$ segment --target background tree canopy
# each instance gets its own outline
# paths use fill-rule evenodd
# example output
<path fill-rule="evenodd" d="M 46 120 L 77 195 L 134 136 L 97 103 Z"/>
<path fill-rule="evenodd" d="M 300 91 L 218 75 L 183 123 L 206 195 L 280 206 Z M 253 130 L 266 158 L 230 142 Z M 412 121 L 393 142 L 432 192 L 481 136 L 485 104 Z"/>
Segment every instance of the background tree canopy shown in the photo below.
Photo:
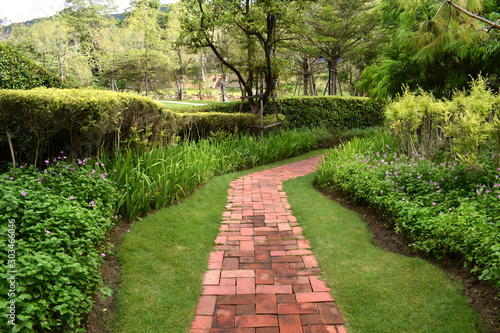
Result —
<path fill-rule="evenodd" d="M 341 55 L 344 62 L 332 64 L 340 86 L 340 93 L 351 95 L 367 95 L 378 98 L 390 98 L 401 92 L 403 84 L 415 92 L 420 87 L 438 97 L 451 96 L 454 89 L 461 89 L 480 74 L 487 77 L 491 88 L 499 89 L 500 42 L 499 38 L 500 2 L 495 0 L 417 0 L 413 1 L 393 0 L 368 1 L 364 0 L 320 0 L 313 2 L 300 0 L 228 1 L 183 0 L 175 4 L 162 5 L 161 0 L 134 0 L 124 14 L 114 14 L 114 0 L 66 0 L 66 7 L 54 17 L 2 27 L 0 39 L 53 74 L 82 86 L 135 90 L 139 92 L 158 92 L 169 87 L 180 100 L 186 86 L 213 87 L 213 83 L 206 82 L 207 78 L 227 80 L 227 74 L 231 73 L 243 96 L 258 95 L 270 97 L 277 81 L 283 93 L 290 93 L 300 77 L 304 94 L 323 94 L 328 76 L 327 66 L 316 63 L 320 55 L 331 61 Z"/>

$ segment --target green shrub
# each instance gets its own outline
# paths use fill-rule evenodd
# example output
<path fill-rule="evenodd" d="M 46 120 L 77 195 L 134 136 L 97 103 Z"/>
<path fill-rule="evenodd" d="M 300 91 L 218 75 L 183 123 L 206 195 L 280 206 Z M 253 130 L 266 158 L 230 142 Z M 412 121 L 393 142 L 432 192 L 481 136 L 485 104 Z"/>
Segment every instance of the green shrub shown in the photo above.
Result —
<path fill-rule="evenodd" d="M 0 89 L 31 89 L 42 86 L 56 88 L 70 88 L 71 84 L 54 75 L 42 67 L 38 66 L 32 61 L 26 58 L 20 53 L 4 43 L 0 43 Z"/>
<path fill-rule="evenodd" d="M 117 218 L 113 215 L 119 195 L 105 173 L 99 174 L 91 166 L 98 167 L 89 161 L 81 161 L 82 165 L 64 163 L 65 157 L 60 157 L 47 167 L 44 172 L 39 172 L 32 166 L 18 168 L 14 171 L 0 175 L 0 214 L 3 220 L 0 226 L 0 248 L 0 264 L 2 268 L 0 275 L 0 316 L 7 324 L 11 299 L 15 300 L 15 332 L 19 331 L 56 332 L 77 331 L 82 324 L 82 320 L 92 307 L 92 298 L 101 283 L 100 268 L 102 257 L 106 251 L 103 242 L 107 230 L 113 226 Z M 15 291 L 10 290 L 7 278 L 15 275 Z M 15 243 L 10 242 L 8 236 L 11 232 L 14 237 Z M 13 231 L 9 232 L 9 224 L 13 225 Z M 7 327 L 2 324 L 2 330 Z M 13 250 L 9 255 L 8 249 Z"/>
<path fill-rule="evenodd" d="M 500 209 L 499 199 L 500 193 L 499 172 L 490 156 L 481 161 L 482 168 L 472 168 L 468 165 L 456 163 L 436 163 L 426 160 L 423 153 L 415 154 L 410 157 L 398 156 L 396 138 L 385 132 L 366 139 L 356 139 L 329 154 L 318 168 L 316 181 L 322 189 L 338 189 L 381 210 L 395 225 L 396 231 L 403 233 L 415 248 L 433 253 L 438 256 L 448 253 L 460 253 L 472 272 L 482 278 L 500 286 Z"/>
<path fill-rule="evenodd" d="M 279 114 L 285 115 L 289 123 L 289 127 L 295 128 L 304 127 L 313 128 L 323 126 L 329 129 L 359 128 L 383 125 L 385 117 L 384 114 L 384 103 L 367 98 L 357 97 L 321 96 L 300 96 L 302 97 L 284 98 L 280 98 L 276 99 L 276 108 Z M 248 102 L 243 103 L 241 108 L 241 102 L 229 102 L 195 108 L 191 108 L 180 111 L 185 113 L 206 112 L 235 113 L 240 111 L 244 113 L 250 113 L 250 108 Z M 273 102 L 269 101 L 265 108 L 265 114 L 275 114 Z"/>
<path fill-rule="evenodd" d="M 5 134 L 5 140 L 0 142 L 3 153 L 1 157 L 4 161 L 12 157 L 7 154 L 11 145 L 18 163 L 29 162 L 43 167 L 43 160 L 54 155 L 59 150 L 67 151 L 71 159 L 92 155 L 101 156 L 104 151 L 117 153 L 124 143 L 132 142 L 134 145 L 167 144 L 177 141 L 179 135 L 189 140 L 204 138 L 212 132 L 226 131 L 230 133 L 236 131 L 242 131 L 255 123 L 255 118 L 248 114 L 219 114 L 215 113 L 179 114 L 166 110 L 161 104 L 135 94 L 96 90 L 38 88 L 31 90 L 0 90 L 0 126 Z"/>

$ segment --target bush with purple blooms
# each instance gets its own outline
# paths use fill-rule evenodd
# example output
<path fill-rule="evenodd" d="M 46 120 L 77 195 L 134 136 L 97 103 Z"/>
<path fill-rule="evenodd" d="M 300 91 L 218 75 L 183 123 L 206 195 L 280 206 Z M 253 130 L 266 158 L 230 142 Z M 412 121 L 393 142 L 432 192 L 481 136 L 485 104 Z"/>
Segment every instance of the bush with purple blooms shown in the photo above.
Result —
<path fill-rule="evenodd" d="M 354 139 L 328 155 L 317 169 L 316 183 L 324 190 L 335 189 L 346 192 L 356 199 L 365 201 L 384 212 L 394 223 L 396 231 L 408 236 L 415 248 L 427 251 L 439 256 L 445 253 L 458 253 L 462 254 L 470 270 L 481 278 L 500 285 L 500 170 L 496 166 L 495 156 L 486 153 L 480 157 L 479 166 L 464 165 L 452 160 L 442 163 L 437 163 L 426 160 L 420 151 L 410 156 L 398 155 L 396 138 L 387 131 L 365 139 Z"/>
<path fill-rule="evenodd" d="M 115 213 L 118 199 L 118 191 L 104 172 L 96 173 L 93 161 L 87 160 L 72 164 L 66 163 L 64 155 L 52 161 L 46 161 L 47 167 L 44 171 L 39 171 L 31 166 L 24 166 L 0 175 L 0 214 L 4 220 L 0 227 L 0 264 L 2 268 L 0 274 L 0 316 L 6 324 L 8 319 L 10 300 L 15 298 L 15 327 L 9 324 L 9 330 L 16 331 L 58 332 L 79 331 L 82 319 L 92 308 L 92 298 L 97 288 L 101 286 L 100 266 L 103 259 L 101 254 L 106 251 L 104 242 L 106 231 L 116 223 Z M 15 271 L 15 295 L 9 295 L 8 271 Z M 9 237 L 9 223 L 13 229 L 13 237 Z M 12 248 L 15 254 L 9 257 L 7 250 Z M 99 171 L 104 168 L 99 164 Z"/>

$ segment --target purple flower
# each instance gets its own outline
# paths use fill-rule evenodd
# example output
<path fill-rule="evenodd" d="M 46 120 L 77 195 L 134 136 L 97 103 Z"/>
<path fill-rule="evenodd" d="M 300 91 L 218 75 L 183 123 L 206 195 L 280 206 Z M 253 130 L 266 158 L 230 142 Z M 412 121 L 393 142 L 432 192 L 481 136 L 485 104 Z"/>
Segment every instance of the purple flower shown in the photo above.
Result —
<path fill-rule="evenodd" d="M 51 232 L 47 230 L 44 231 L 48 234 L 51 234 Z"/>
<path fill-rule="evenodd" d="M 46 162 L 44 163 L 49 164 L 49 161 L 47 160 L 44 161 Z"/>
<path fill-rule="evenodd" d="M 70 196 L 70 200 L 73 200 L 76 199 L 72 196 Z"/>
<path fill-rule="evenodd" d="M 380 194 L 383 194 L 383 190 L 382 191 L 381 189 Z"/>
<path fill-rule="evenodd" d="M 24 198 L 26 195 L 27 194 L 23 191 L 25 190 L 21 190 L 21 193 Z"/>
<path fill-rule="evenodd" d="M 9 177 L 10 180 L 14 180 L 14 178 L 13 177 Z"/>
<path fill-rule="evenodd" d="M 64 151 L 60 151 L 60 154 L 64 154 Z"/>
<path fill-rule="evenodd" d="M 93 200 L 90 202 L 91 207 L 95 207 L 95 204 Z"/>
<path fill-rule="evenodd" d="M 431 204 L 434 206 L 437 204 L 434 202 Z"/>
<path fill-rule="evenodd" d="M 130 232 L 129 228 L 128 230 L 127 228 L 127 232 Z"/>
<path fill-rule="evenodd" d="M 103 257 L 107 256 L 103 253 L 101 253 L 101 256 Z"/>

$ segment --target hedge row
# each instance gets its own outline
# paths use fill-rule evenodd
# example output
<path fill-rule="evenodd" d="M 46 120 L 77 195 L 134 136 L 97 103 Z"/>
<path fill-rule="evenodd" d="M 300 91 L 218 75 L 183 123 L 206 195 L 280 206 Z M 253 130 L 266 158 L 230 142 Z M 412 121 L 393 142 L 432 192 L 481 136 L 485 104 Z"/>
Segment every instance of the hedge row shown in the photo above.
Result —
<path fill-rule="evenodd" d="M 317 96 L 305 96 L 299 97 L 276 99 L 276 108 L 279 113 L 285 115 L 289 121 L 288 126 L 293 128 L 302 127 L 307 127 L 311 128 L 324 126 L 330 129 L 361 128 L 373 126 L 379 126 L 383 124 L 385 117 L 385 104 L 382 102 L 363 97 Z M 197 108 L 186 109 L 182 111 L 187 113 L 204 112 L 215 112 L 232 113 L 239 112 L 241 107 L 241 112 L 248 113 L 250 109 L 248 102 L 245 102 L 242 107 L 240 102 L 228 102 Z M 265 110 L 265 114 L 271 114 L 275 112 L 273 104 L 271 100 L 266 106 Z"/>
<path fill-rule="evenodd" d="M 0 89 L 32 89 L 41 86 L 59 88 L 69 88 L 71 84 L 61 79 L 22 55 L 17 51 L 13 49 L 5 43 L 0 43 Z"/>
<path fill-rule="evenodd" d="M 146 98 L 133 94 L 104 91 L 72 89 L 57 89 L 38 88 L 31 90 L 0 90 L 0 129 L 3 133 L 0 140 L 1 153 L 0 160 L 11 161 L 10 146 L 12 145 L 17 162 L 40 163 L 48 157 L 54 156 L 61 150 L 66 151 L 71 159 L 100 154 L 104 151 L 117 151 L 125 143 L 129 143 L 146 145 L 153 142 L 169 143 L 175 141 L 180 134 L 190 139 L 208 136 L 211 132 L 244 130 L 255 123 L 255 117 L 250 114 L 223 114 L 219 113 L 179 114 L 166 110 L 163 105 Z"/>

